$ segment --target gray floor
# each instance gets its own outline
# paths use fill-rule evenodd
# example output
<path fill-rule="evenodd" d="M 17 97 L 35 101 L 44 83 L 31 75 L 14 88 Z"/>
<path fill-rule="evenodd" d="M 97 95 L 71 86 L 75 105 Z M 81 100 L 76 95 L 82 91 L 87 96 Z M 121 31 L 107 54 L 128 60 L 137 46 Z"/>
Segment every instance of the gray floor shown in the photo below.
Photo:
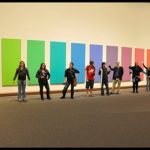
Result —
<path fill-rule="evenodd" d="M 119 95 L 103 96 L 105 97 L 100 96 L 98 92 L 94 92 L 95 94 L 94 98 L 88 97 L 87 98 L 85 92 L 76 93 L 74 101 L 70 99 L 70 95 L 69 94 L 65 100 L 59 100 L 60 94 L 54 94 L 51 101 L 46 100 L 44 101 L 39 100 L 39 96 L 28 96 L 28 102 L 18 102 L 15 97 L 10 97 L 0 98 L 0 147 L 150 147 L 150 93 L 145 92 L 142 88 L 141 93 L 137 94 L 130 93 L 131 89 L 128 90 L 121 90 L 121 94 Z"/>

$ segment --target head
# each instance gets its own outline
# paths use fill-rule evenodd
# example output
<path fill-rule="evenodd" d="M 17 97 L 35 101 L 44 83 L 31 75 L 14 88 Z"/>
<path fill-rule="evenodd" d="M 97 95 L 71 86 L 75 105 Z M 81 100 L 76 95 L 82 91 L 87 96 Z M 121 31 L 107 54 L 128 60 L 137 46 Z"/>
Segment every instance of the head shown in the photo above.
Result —
<path fill-rule="evenodd" d="M 138 62 L 135 62 L 135 66 L 138 66 L 139 65 Z"/>
<path fill-rule="evenodd" d="M 94 65 L 94 61 L 90 60 L 90 65 Z"/>
<path fill-rule="evenodd" d="M 45 70 L 46 68 L 46 67 L 45 63 L 42 63 L 40 67 L 40 70 Z"/>
<path fill-rule="evenodd" d="M 19 69 L 21 66 L 21 68 L 25 68 L 25 62 L 24 61 L 20 61 L 19 65 Z"/>
<path fill-rule="evenodd" d="M 69 67 L 70 68 L 72 69 L 74 67 L 74 63 L 72 62 L 70 62 Z"/>
<path fill-rule="evenodd" d="M 106 63 L 104 62 L 102 62 L 101 67 L 101 68 L 105 68 L 106 67 Z"/>
<path fill-rule="evenodd" d="M 119 67 L 120 66 L 120 62 L 116 62 L 116 66 Z"/>

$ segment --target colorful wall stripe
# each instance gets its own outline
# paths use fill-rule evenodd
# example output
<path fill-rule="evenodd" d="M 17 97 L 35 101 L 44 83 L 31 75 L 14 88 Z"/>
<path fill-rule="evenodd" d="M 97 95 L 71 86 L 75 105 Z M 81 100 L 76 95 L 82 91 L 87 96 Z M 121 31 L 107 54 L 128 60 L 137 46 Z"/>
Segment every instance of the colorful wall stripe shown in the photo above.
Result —
<path fill-rule="evenodd" d="M 74 62 L 74 67 L 80 71 L 80 73 L 78 77 L 78 82 L 80 83 L 84 83 L 85 79 L 85 44 L 77 43 L 72 43 L 71 46 L 71 61 Z"/>
<path fill-rule="evenodd" d="M 147 66 L 150 66 L 150 49 L 148 49 L 147 52 Z"/>
<path fill-rule="evenodd" d="M 117 61 L 118 61 L 118 47 L 116 46 L 107 46 L 106 49 L 106 61 L 108 67 L 110 64 L 112 68 L 113 67 L 115 66 Z M 109 75 L 109 81 L 112 81 L 113 72 L 111 70 L 111 73 Z"/>
<path fill-rule="evenodd" d="M 27 65 L 29 70 L 31 81 L 31 85 L 35 85 L 38 84 L 38 81 L 36 77 L 35 78 L 37 70 L 40 68 L 41 63 L 44 63 L 45 61 L 45 41 L 32 40 L 28 40 L 27 43 Z"/>
<path fill-rule="evenodd" d="M 140 48 L 135 48 L 135 62 L 138 62 L 139 63 L 139 67 L 140 66 L 143 68 L 142 62 L 143 64 L 144 60 L 144 49 Z M 141 73 L 141 77 L 142 81 L 144 76 L 143 73 Z"/>
<path fill-rule="evenodd" d="M 66 43 L 64 42 L 50 42 L 50 66 L 51 80 L 51 84 L 62 84 L 64 81 L 64 75 L 66 68 Z"/>
<path fill-rule="evenodd" d="M 126 47 L 122 47 L 121 50 L 121 65 L 124 69 L 123 81 L 130 81 L 131 79 L 131 75 L 129 73 L 129 66 L 132 65 L 132 48 Z"/>
<path fill-rule="evenodd" d="M 103 51 L 103 47 L 104 46 L 100 45 L 91 44 L 90 47 L 90 60 L 93 60 L 94 62 L 95 67 L 96 69 L 95 82 L 100 82 L 100 75 L 99 77 L 98 72 L 102 62 Z"/>
<path fill-rule="evenodd" d="M 2 75 L 2 86 L 13 86 L 17 84 L 13 84 L 13 79 L 15 72 L 19 65 L 21 58 L 21 39 L 3 38 L 1 40 L 1 53 Z M 50 68 L 51 78 L 50 80 L 52 85 L 62 84 L 64 80 L 64 75 L 66 68 L 66 55 L 67 51 L 66 46 L 66 42 L 52 41 L 50 43 Z M 26 65 L 29 71 L 31 78 L 31 85 L 37 85 L 38 81 L 35 76 L 37 71 L 40 67 L 41 63 L 45 62 L 45 41 L 35 40 L 27 40 L 27 59 L 27 63 Z M 144 48 L 135 48 L 135 59 L 132 61 L 132 50 L 134 50 L 130 47 L 121 47 L 121 64 L 124 68 L 124 72 L 123 81 L 131 81 L 131 76 L 129 73 L 129 66 L 134 62 L 139 62 L 139 64 L 143 69 L 144 55 Z M 71 61 L 73 61 L 75 65 L 74 67 L 80 71 L 78 78 L 78 83 L 85 83 L 85 73 L 86 45 L 82 43 L 71 43 Z M 89 60 L 93 60 L 95 64 L 96 70 L 96 74 L 95 83 L 100 83 L 100 78 L 98 74 L 99 69 L 103 60 L 103 45 L 95 44 L 90 44 L 89 55 Z M 106 60 L 107 68 L 110 64 L 113 68 L 118 60 L 118 46 L 112 46 L 106 45 Z M 150 66 L 150 49 L 147 49 L 147 63 L 144 65 Z M 112 76 L 113 72 L 111 72 L 109 76 L 109 81 L 112 81 Z M 145 74 L 141 73 L 142 80 Z M 9 59 L 9 64 L 8 62 Z"/>
<path fill-rule="evenodd" d="M 21 40 L 19 39 L 2 39 L 1 42 L 2 58 L 2 85 L 5 86 L 9 86 L 13 85 L 13 79 L 15 72 L 19 65 L 19 63 L 21 59 Z"/>

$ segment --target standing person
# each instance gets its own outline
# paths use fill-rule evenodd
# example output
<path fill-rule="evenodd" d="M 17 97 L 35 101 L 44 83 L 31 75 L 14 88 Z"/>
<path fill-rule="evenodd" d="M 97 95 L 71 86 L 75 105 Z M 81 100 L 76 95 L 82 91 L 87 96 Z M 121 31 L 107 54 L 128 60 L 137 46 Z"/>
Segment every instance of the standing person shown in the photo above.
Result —
<path fill-rule="evenodd" d="M 117 94 L 119 94 L 120 88 L 121 83 L 124 72 L 123 67 L 119 65 L 121 64 L 118 62 L 116 64 L 116 67 L 112 68 L 113 67 L 109 66 L 110 70 L 113 71 L 113 80 L 112 89 L 110 94 L 114 94 L 116 84 L 118 84 L 117 89 L 116 95 Z"/>
<path fill-rule="evenodd" d="M 146 88 L 147 91 L 150 91 L 150 66 L 146 67 L 143 62 L 143 65 L 146 70 L 147 81 Z"/>
<path fill-rule="evenodd" d="M 19 66 L 16 71 L 15 76 L 14 74 L 14 79 L 13 79 L 15 82 L 17 75 L 18 77 L 18 101 L 21 101 L 19 102 L 24 101 L 26 102 L 27 101 L 26 94 L 26 90 L 25 92 L 26 88 L 26 77 L 27 75 L 29 81 L 30 79 L 30 77 L 28 69 L 25 67 L 25 62 L 24 61 L 20 61 Z"/>
<path fill-rule="evenodd" d="M 74 97 L 74 88 L 75 84 L 74 86 L 74 81 L 76 81 L 76 72 L 78 75 L 79 71 L 78 70 L 74 68 L 74 64 L 75 63 L 71 62 L 70 61 L 69 68 L 65 70 L 65 76 L 63 77 L 65 77 L 64 81 L 65 85 L 63 91 L 62 90 L 63 97 L 62 95 L 61 99 L 64 99 L 69 86 L 71 85 L 71 99 L 75 98 Z"/>
<path fill-rule="evenodd" d="M 129 66 L 129 70 L 130 69 L 133 71 L 129 73 L 132 73 L 132 77 L 133 87 L 133 93 L 136 93 L 134 92 L 139 93 L 138 88 L 138 83 L 141 81 L 140 76 L 140 72 L 143 72 L 142 68 L 138 65 L 138 62 L 135 62 L 135 66 Z"/>
<path fill-rule="evenodd" d="M 111 72 L 107 70 L 109 69 L 106 68 L 106 63 L 104 62 L 102 62 L 101 67 L 99 70 L 99 73 L 98 73 L 101 77 L 101 94 L 103 97 L 104 93 L 104 84 L 106 88 L 106 92 L 108 96 L 109 95 L 109 91 L 108 78 L 108 74 Z"/>
<path fill-rule="evenodd" d="M 47 71 L 45 63 L 42 63 L 39 70 L 38 70 L 36 74 L 36 78 L 38 78 L 39 85 L 40 89 L 40 92 L 41 100 L 44 100 L 43 91 L 43 86 L 45 86 L 46 90 L 47 99 L 50 100 L 51 98 L 49 92 L 50 94 L 50 90 L 48 81 L 50 78 L 50 74 L 48 70 Z"/>
<path fill-rule="evenodd" d="M 86 88 L 87 96 L 94 96 L 92 94 L 94 83 L 95 76 L 95 72 L 94 61 L 91 60 L 89 65 L 85 67 L 87 68 L 85 69 L 86 71 Z M 89 93 L 90 91 L 90 95 Z"/>

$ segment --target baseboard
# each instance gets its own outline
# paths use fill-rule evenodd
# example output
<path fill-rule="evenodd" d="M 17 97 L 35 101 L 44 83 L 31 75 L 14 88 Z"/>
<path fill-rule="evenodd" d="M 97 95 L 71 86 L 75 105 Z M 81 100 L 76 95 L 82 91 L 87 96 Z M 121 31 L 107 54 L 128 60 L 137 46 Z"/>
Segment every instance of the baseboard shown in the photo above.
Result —
<path fill-rule="evenodd" d="M 17 92 L 15 93 L 4 93 L 0 94 L 0 97 L 13 96 L 17 96 Z M 30 95 L 39 95 L 39 92 L 35 91 L 36 92 L 28 92 L 25 94 Z M 52 94 L 62 93 L 62 90 L 59 90 L 55 91 L 51 91 L 51 95 Z M 76 89 L 75 92 L 86 92 L 86 89 Z M 128 89 L 133 87 L 130 86 L 124 86 L 126 87 L 121 87 L 121 89 Z M 93 91 L 100 91 L 101 88 L 94 88 Z M 140 85 L 142 86 L 138 86 L 143 88 L 146 86 L 144 85 Z M 69 93 L 70 91 L 71 90 L 66 91 Z M 46 93 L 45 91 L 44 93 Z"/>

